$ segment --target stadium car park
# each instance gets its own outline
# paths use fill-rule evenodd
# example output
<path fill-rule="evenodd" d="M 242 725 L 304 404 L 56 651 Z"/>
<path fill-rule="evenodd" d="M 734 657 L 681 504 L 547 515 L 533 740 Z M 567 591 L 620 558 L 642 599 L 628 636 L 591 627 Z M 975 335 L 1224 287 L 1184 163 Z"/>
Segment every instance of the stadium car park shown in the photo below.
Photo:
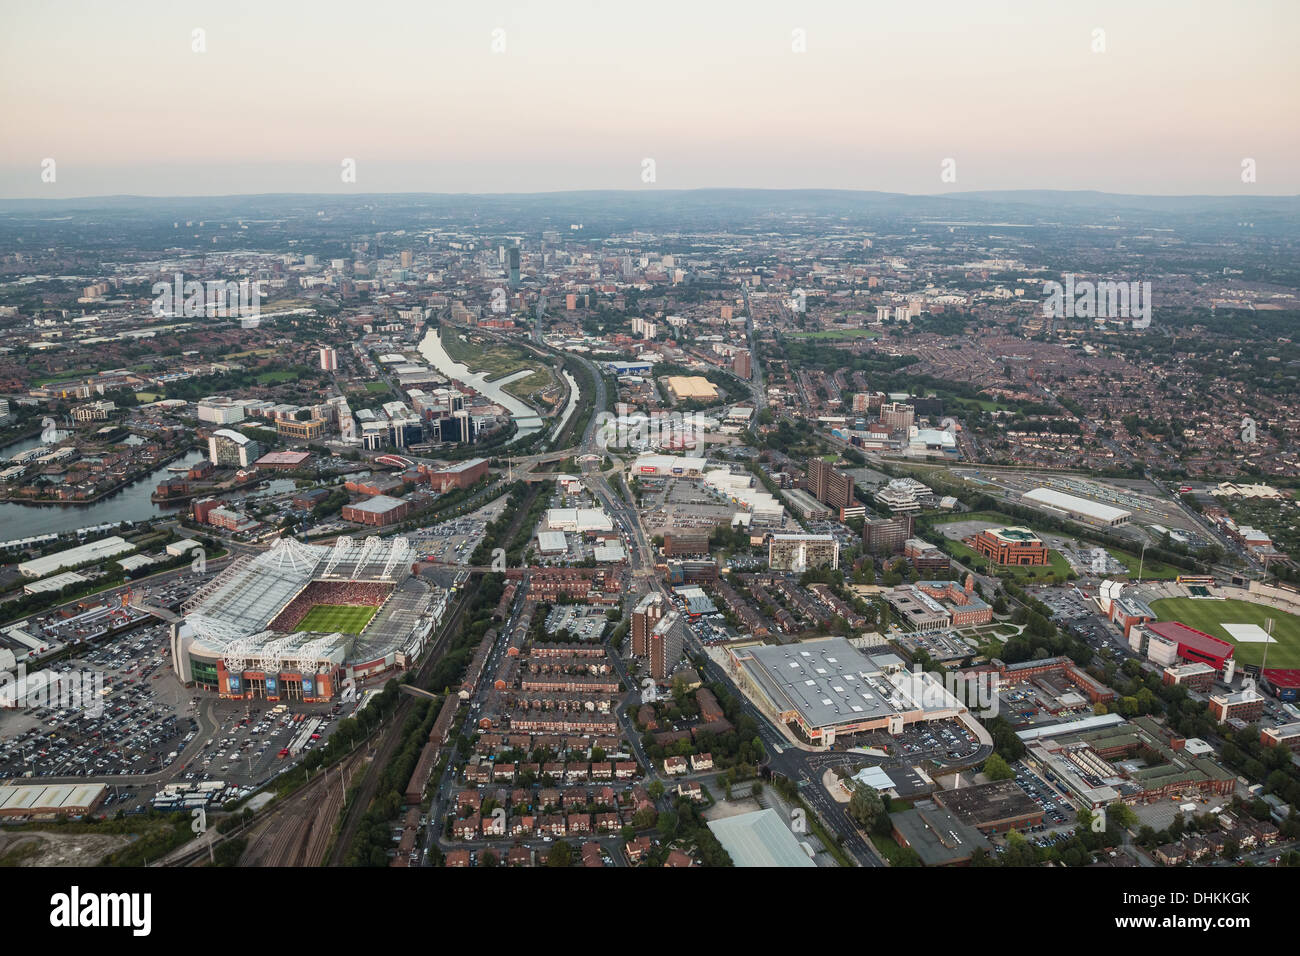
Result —
<path fill-rule="evenodd" d="M 57 672 L 103 673 L 103 712 L 93 716 L 82 709 L 38 706 L 0 712 L 7 732 L 0 740 L 0 778 L 87 778 L 113 781 L 123 786 L 106 797 L 104 809 L 114 812 L 148 801 L 165 782 L 203 782 L 219 779 L 238 787 L 260 782 L 289 767 L 295 758 L 322 744 L 347 706 L 341 703 L 310 705 L 299 703 L 279 714 L 266 702 L 250 702 L 195 696 L 177 683 L 168 658 L 168 627 L 155 625 L 122 636 L 52 667 Z M 217 729 L 195 749 L 200 730 L 198 707 L 207 699 Z M 308 739 L 298 754 L 287 750 L 305 727 L 298 717 L 319 719 L 315 739 Z M 149 783 L 131 784 L 128 778 L 148 776 Z"/>
<path fill-rule="evenodd" d="M 166 660 L 167 632 L 164 626 L 153 626 L 54 666 L 57 672 L 103 673 L 102 714 L 90 715 L 84 708 L 30 707 L 18 712 L 7 712 L 9 729 L 20 731 L 0 742 L 0 776 L 22 777 L 127 776 L 156 773 L 173 762 L 198 729 L 187 705 L 179 713 L 175 701 L 166 698 L 177 691 Z"/>

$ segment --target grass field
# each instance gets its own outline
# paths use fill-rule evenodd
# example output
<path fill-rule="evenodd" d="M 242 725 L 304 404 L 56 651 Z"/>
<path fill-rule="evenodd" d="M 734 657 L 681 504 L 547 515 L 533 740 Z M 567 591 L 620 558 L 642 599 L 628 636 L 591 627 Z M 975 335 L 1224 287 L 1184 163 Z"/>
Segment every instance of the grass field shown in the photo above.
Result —
<path fill-rule="evenodd" d="M 1024 581 L 1046 578 L 1054 572 L 1059 580 L 1065 581 L 1071 572 L 1070 564 L 1056 549 L 1049 549 L 1049 566 L 1010 566 L 992 565 L 993 569 L 1004 574 L 1009 574 Z M 986 521 L 1008 526 L 1025 526 L 1025 522 L 997 512 L 985 511 L 934 516 L 926 518 L 934 525 L 945 524 L 960 521 Z M 945 539 L 943 546 L 948 553 L 959 559 L 964 556 L 971 558 L 971 565 L 974 569 L 983 571 L 990 568 L 990 561 L 959 540 Z"/>
<path fill-rule="evenodd" d="M 257 383 L 261 385 L 277 384 L 298 379 L 297 373 L 286 370 L 280 370 L 276 371 L 271 371 L 259 374 L 256 379 Z"/>
<path fill-rule="evenodd" d="M 1133 554 L 1113 548 L 1107 548 L 1108 552 L 1128 569 L 1129 575 L 1135 579 L 1140 567 L 1143 580 L 1174 580 L 1179 574 L 1190 573 L 1185 569 L 1180 569 L 1155 560 L 1149 556 L 1142 560 L 1141 554 Z"/>
<path fill-rule="evenodd" d="M 298 624 L 297 631 L 309 631 L 329 633 L 336 632 L 351 634 L 359 634 L 371 620 L 378 608 L 371 606 L 339 605 L 322 605 L 313 606 Z"/>
<path fill-rule="evenodd" d="M 1260 643 L 1237 643 L 1220 625 L 1224 623 L 1255 624 L 1265 629 L 1266 618 L 1274 618 L 1273 638 L 1279 643 L 1269 645 L 1267 665 L 1271 668 L 1300 668 L 1300 618 L 1277 609 L 1235 600 L 1220 601 L 1185 598 L 1168 598 L 1152 602 L 1151 606 L 1161 621 L 1175 621 L 1235 644 L 1234 658 L 1244 664 L 1260 664 L 1263 658 L 1264 645 Z"/>

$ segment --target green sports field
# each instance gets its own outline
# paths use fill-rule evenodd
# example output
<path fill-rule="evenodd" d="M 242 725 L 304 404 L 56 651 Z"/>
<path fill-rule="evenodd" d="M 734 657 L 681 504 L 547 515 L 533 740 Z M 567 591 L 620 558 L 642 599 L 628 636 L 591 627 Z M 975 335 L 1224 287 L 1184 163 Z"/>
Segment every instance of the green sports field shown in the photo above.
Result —
<path fill-rule="evenodd" d="M 1152 602 L 1151 607 L 1161 621 L 1175 621 L 1212 635 L 1235 645 L 1234 658 L 1243 664 L 1261 664 L 1265 645 L 1261 643 L 1237 643 L 1220 625 L 1225 622 L 1231 624 L 1253 624 L 1266 629 L 1266 620 L 1271 617 L 1274 621 L 1273 638 L 1277 643 L 1268 646 L 1267 666 L 1271 668 L 1300 668 L 1300 618 L 1277 609 L 1236 600 L 1200 600 L 1188 598 L 1168 598 Z"/>
<path fill-rule="evenodd" d="M 298 624 L 296 630 L 330 633 L 335 632 L 350 634 L 359 634 L 367 625 L 379 608 L 371 606 L 343 605 L 330 605 L 321 604 L 312 607 Z"/>

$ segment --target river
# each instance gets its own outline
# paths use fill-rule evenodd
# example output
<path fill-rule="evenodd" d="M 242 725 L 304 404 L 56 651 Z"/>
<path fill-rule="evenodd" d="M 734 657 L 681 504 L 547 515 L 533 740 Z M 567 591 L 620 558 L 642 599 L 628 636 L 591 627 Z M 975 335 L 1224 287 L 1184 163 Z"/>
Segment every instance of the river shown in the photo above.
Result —
<path fill-rule="evenodd" d="M 472 372 L 468 366 L 454 361 L 443 348 L 438 329 L 430 329 L 420 344 L 419 351 L 432 366 L 444 375 L 470 387 L 510 412 L 517 426 L 516 441 L 535 433 L 542 428 L 542 419 L 534 410 L 504 389 L 504 385 L 531 374 L 527 369 L 491 382 L 487 381 L 486 374 Z"/>
<path fill-rule="evenodd" d="M 193 465 L 206 457 L 202 451 L 195 450 L 141 478 L 109 496 L 89 505 L 31 505 L 0 501 L 0 539 L 11 540 L 49 533 L 63 533 L 112 522 L 144 520 L 185 509 L 189 502 L 178 503 L 165 508 L 151 501 L 150 497 L 159 482 L 170 476 L 167 468 L 172 465 Z M 21 450 L 24 443 L 20 442 L 0 451 L 0 455 L 11 456 Z"/>

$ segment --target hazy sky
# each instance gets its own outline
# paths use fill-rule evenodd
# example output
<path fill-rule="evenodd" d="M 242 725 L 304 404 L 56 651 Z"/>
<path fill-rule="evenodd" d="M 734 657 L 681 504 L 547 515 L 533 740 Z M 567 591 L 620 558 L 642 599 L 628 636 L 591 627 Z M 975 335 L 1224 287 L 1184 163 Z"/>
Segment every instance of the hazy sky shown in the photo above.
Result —
<path fill-rule="evenodd" d="M 504 192 L 591 188 L 834 187 L 925 193 L 977 189 L 1061 188 L 1147 193 L 1300 193 L 1300 0 L 1083 0 L 849 0 L 845 1 L 555 0 L 534 3 L 320 0 L 119 0 L 0 0 L 0 196 L 181 195 L 271 192 Z M 1244 158 L 1256 160 L 1257 182 L 1241 182 Z M 340 178 L 345 157 L 356 162 L 356 183 Z M 956 182 L 941 180 L 941 163 L 954 159 Z M 193 30 L 205 30 L 206 52 L 193 52 Z M 54 183 L 41 181 L 45 159 L 54 159 Z M 1096 28 L 1104 30 L 1105 53 L 1092 52 Z M 654 160 L 655 183 L 641 179 L 646 158 Z M 807 52 L 793 52 L 802 29 Z"/>

